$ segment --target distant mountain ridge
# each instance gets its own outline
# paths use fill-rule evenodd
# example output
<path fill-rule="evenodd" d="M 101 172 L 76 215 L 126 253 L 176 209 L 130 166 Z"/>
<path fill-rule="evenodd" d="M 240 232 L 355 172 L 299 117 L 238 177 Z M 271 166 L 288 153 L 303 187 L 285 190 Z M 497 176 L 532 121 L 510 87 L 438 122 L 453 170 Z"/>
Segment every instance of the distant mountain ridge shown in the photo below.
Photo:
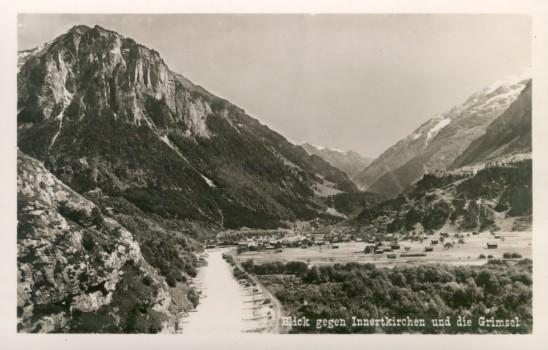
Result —
<path fill-rule="evenodd" d="M 345 151 L 318 146 L 307 143 L 299 145 L 310 155 L 314 154 L 320 157 L 328 163 L 346 173 L 349 177 L 351 179 L 372 162 L 372 158 L 367 158 L 353 151 Z"/>
<path fill-rule="evenodd" d="M 456 158 L 452 166 L 454 168 L 481 163 L 492 162 L 510 157 L 531 154 L 532 150 L 532 83 L 530 80 L 525 88 L 514 102 L 509 106 L 507 110 L 503 113 L 488 126 L 484 134 L 470 144 L 467 149 Z"/>
<path fill-rule="evenodd" d="M 420 179 L 424 174 L 435 171 L 442 171 L 450 169 L 458 156 L 466 150 L 473 142 L 484 134 L 490 124 L 508 109 L 513 102 L 517 100 L 530 79 L 527 74 L 501 80 L 472 95 L 463 103 L 452 108 L 446 112 L 433 117 L 418 128 L 412 133 L 389 148 L 356 176 L 354 180 L 362 190 L 366 190 L 390 196 L 395 196 L 409 185 Z"/>
<path fill-rule="evenodd" d="M 243 110 L 201 88 L 168 68 L 158 53 L 116 33 L 100 27 L 75 26 L 66 33 L 36 49 L 19 52 L 18 95 L 18 145 L 23 152 L 44 162 L 55 175 L 80 193 L 99 188 L 110 196 L 121 196 L 145 211 L 166 217 L 201 221 L 225 227 L 279 227 L 285 220 L 308 219 L 325 212 L 326 206 L 317 196 L 316 188 L 329 188 L 332 192 L 355 191 L 356 187 L 345 174 L 318 157 L 311 157 L 302 149 L 247 115 Z"/>

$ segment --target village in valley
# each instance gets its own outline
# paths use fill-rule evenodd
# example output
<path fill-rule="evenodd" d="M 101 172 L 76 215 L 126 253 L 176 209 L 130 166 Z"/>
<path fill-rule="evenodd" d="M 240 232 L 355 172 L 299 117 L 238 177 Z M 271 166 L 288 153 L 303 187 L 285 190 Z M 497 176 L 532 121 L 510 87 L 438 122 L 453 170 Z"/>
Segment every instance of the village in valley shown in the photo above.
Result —
<path fill-rule="evenodd" d="M 492 259 L 531 258 L 532 252 L 531 246 L 532 236 L 530 232 L 496 232 L 492 231 L 451 233 L 440 231 L 427 233 L 414 231 L 404 233 L 366 233 L 345 227 L 331 226 L 320 227 L 315 229 L 308 226 L 302 226 L 295 229 L 263 230 L 248 230 L 226 231 L 218 234 L 216 240 L 210 240 L 206 245 L 207 250 L 223 247 L 231 247 L 234 254 L 241 262 L 252 258 L 256 263 L 280 261 L 301 261 L 314 265 L 352 262 L 369 263 L 385 266 L 393 266 L 402 264 L 429 263 L 444 263 L 456 265 L 481 265 Z"/>

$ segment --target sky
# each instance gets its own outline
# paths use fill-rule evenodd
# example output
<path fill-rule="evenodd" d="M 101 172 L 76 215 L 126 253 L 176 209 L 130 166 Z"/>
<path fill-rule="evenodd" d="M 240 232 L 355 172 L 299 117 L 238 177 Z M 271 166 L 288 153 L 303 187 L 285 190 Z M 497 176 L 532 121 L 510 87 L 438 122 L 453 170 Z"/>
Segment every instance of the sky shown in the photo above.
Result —
<path fill-rule="evenodd" d="M 367 157 L 375 157 L 435 115 L 465 101 L 468 96 L 504 76 L 518 74 L 531 65 L 531 19 L 528 15 L 428 14 L 344 14 L 340 15 L 257 14 L 162 14 L 156 15 L 18 14 L 18 49 L 33 48 L 53 39 L 77 24 L 98 25 L 117 32 L 159 52 L 169 67 L 204 88 L 242 108 L 250 115 L 297 144 L 304 142 L 344 150 L 353 150 Z"/>

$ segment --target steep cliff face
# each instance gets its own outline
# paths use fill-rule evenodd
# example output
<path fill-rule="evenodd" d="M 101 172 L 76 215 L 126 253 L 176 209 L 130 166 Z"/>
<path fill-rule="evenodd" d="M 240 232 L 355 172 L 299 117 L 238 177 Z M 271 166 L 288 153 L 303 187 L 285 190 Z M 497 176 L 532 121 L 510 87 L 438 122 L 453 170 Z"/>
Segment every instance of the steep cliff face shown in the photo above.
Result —
<path fill-rule="evenodd" d="M 510 104 L 516 100 L 526 85 L 528 79 L 523 76 L 518 76 L 499 81 L 471 96 L 462 104 L 454 107 L 445 113 L 435 116 L 421 126 L 411 134 L 388 149 L 359 174 L 355 178 L 356 183 L 363 189 L 374 192 L 394 196 L 426 173 L 439 170 L 447 170 L 461 153 L 475 140 L 485 133 L 486 129 L 492 122 L 509 108 Z"/>
<path fill-rule="evenodd" d="M 113 32 L 97 27 L 92 29 L 84 26 L 76 26 L 65 34 L 37 49 L 26 53 L 18 75 L 19 92 L 18 101 L 20 110 L 18 115 L 19 121 L 26 122 L 56 119 L 60 122 L 65 118 L 83 118 L 88 110 L 93 111 L 97 114 L 108 112 L 136 126 L 144 124 L 162 129 L 168 123 L 181 122 L 187 135 L 206 137 L 210 136 L 206 123 L 206 118 L 211 112 L 210 106 L 199 97 L 191 97 L 192 89 L 179 90 L 182 86 L 177 77 L 171 73 L 157 52 L 146 48 Z M 163 113 L 168 119 L 155 125 L 154 116 L 147 104 L 162 100 L 161 106 L 168 108 L 171 113 Z M 147 97 L 153 101 L 145 101 Z"/>
<path fill-rule="evenodd" d="M 139 246 L 132 234 L 110 217 L 103 215 L 95 205 L 70 189 L 47 170 L 41 162 L 19 152 L 18 157 L 18 234 L 17 240 L 18 258 L 18 291 L 17 295 L 18 331 L 26 332 L 176 332 L 181 330 L 180 320 L 183 312 L 192 308 L 192 304 L 185 298 L 176 302 L 170 294 L 170 289 L 162 276 L 143 259 Z"/>
<path fill-rule="evenodd" d="M 314 188 L 325 186 L 336 192 L 357 190 L 346 175 L 323 160 L 311 158 L 300 148 L 245 114 L 243 110 L 213 95 L 179 75 L 170 71 L 158 53 L 116 33 L 97 27 L 78 26 L 40 48 L 20 53 L 18 81 L 18 145 L 22 151 L 45 162 L 48 168 L 64 182 L 80 193 L 99 188 L 110 196 L 125 198 L 143 211 L 164 217 L 202 221 L 226 227 L 279 227 L 285 220 L 307 219 L 325 211 L 326 207 L 316 196 Z"/>

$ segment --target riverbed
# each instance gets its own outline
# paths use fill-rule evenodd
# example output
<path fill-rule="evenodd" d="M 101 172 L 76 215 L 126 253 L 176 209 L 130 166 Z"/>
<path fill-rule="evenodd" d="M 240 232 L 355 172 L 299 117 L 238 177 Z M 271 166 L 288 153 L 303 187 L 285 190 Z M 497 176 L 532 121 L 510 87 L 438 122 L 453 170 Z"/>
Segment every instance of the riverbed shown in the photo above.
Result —
<path fill-rule="evenodd" d="M 207 265 L 199 269 L 197 276 L 193 282 L 194 287 L 201 292 L 200 302 L 196 309 L 190 313 L 183 323 L 183 334 L 196 334 L 235 333 L 259 331 L 267 328 L 271 314 L 270 307 L 262 304 L 263 300 L 262 293 L 258 293 L 252 288 L 247 288 L 239 284 L 233 276 L 231 267 L 221 256 L 227 250 L 207 250 Z"/>

